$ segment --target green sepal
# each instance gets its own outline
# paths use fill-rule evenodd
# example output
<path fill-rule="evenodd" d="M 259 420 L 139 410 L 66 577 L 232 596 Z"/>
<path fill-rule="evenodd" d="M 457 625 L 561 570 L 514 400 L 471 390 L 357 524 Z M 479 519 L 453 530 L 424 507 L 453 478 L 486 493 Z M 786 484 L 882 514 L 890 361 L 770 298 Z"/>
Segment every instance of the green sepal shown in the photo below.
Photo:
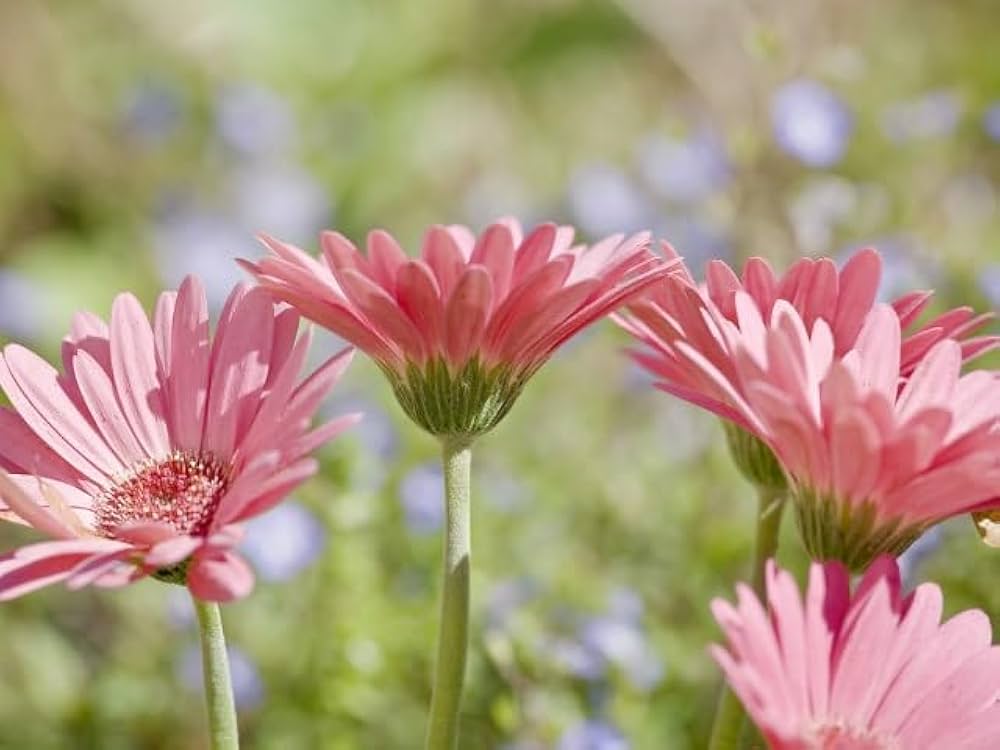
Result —
<path fill-rule="evenodd" d="M 187 582 L 188 572 L 190 566 L 191 558 L 189 557 L 182 561 L 169 567 L 157 569 L 150 577 L 160 581 L 177 585 L 186 586 Z"/>
<path fill-rule="evenodd" d="M 792 492 L 797 522 L 805 548 L 814 560 L 839 560 L 853 572 L 862 572 L 880 554 L 901 555 L 923 532 L 927 525 L 915 523 L 905 524 L 900 520 L 878 520 L 875 504 L 869 501 L 856 504 L 838 501 L 830 494 L 820 494 L 808 488 L 796 487 Z"/>
<path fill-rule="evenodd" d="M 782 493 L 787 489 L 787 481 L 781 465 L 771 449 L 760 439 L 743 428 L 727 420 L 721 420 L 724 430 L 729 450 L 735 464 L 746 479 L 759 488 Z"/>
<path fill-rule="evenodd" d="M 414 422 L 433 435 L 471 439 L 488 431 L 497 425 L 510 410 L 531 374 L 502 364 L 487 370 L 478 358 L 474 358 L 454 373 L 442 359 L 433 360 L 422 367 L 408 362 L 404 376 L 387 366 L 383 369 L 403 410 Z"/>

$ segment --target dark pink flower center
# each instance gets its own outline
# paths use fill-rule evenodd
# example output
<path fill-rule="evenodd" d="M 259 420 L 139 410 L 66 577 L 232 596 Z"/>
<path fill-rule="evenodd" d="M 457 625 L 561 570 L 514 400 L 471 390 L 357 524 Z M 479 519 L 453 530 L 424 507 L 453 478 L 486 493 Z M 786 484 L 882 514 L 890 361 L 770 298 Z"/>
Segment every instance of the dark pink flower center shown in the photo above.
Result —
<path fill-rule="evenodd" d="M 202 535 L 207 532 L 219 503 L 229 486 L 231 478 L 230 466 L 209 454 L 200 454 L 177 451 L 161 461 L 142 468 L 129 478 L 106 491 L 95 499 L 96 531 L 105 537 L 114 537 L 116 529 L 123 524 L 138 522 L 158 522 L 167 524 L 181 534 Z"/>
<path fill-rule="evenodd" d="M 837 722 L 816 727 L 809 734 L 810 742 L 809 746 L 810 750 L 899 750 L 899 745 L 894 738 L 886 736 L 881 733 L 870 729 L 853 727 L 843 723 Z"/>

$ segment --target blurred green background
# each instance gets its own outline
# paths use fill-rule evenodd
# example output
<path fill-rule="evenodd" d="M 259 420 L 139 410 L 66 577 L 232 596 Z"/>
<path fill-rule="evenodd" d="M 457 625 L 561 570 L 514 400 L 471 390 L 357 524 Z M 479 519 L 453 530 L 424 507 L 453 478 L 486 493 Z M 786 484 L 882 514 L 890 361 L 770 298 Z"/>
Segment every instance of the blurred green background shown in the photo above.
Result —
<path fill-rule="evenodd" d="M 842 256 L 861 244 L 876 244 L 886 257 L 885 296 L 916 287 L 937 287 L 939 304 L 1000 305 L 1000 73 L 994 0 L 777 1 L 391 0 L 174 0 L 3 0 L 0 4 L 0 332 L 52 354 L 78 307 L 107 315 L 113 293 L 133 288 L 147 301 L 191 270 L 204 277 L 216 304 L 241 274 L 231 258 L 260 254 L 252 234 L 261 229 L 314 250 L 317 231 L 330 225 L 359 240 L 370 227 L 386 227 L 412 248 L 429 222 L 483 224 L 501 214 L 572 222 L 588 237 L 648 227 L 674 243 L 697 272 L 707 258 L 765 255 L 780 265 L 803 253 Z M 634 750 L 703 747 L 719 678 L 703 647 L 718 635 L 707 610 L 710 597 L 729 594 L 746 570 L 753 504 L 749 489 L 730 467 L 715 421 L 657 392 L 621 353 L 626 340 L 608 323 L 567 346 L 536 378 L 511 416 L 480 445 L 476 456 L 474 626 L 462 747 L 516 750 Z M 434 629 L 441 512 L 434 442 L 403 421 L 375 367 L 360 358 L 329 409 L 366 411 L 366 423 L 323 453 L 324 471 L 289 503 L 253 524 L 245 550 L 261 576 L 253 597 L 225 609 L 246 748 L 397 749 L 421 745 Z M 196 636 L 184 590 L 148 581 L 118 593 L 48 590 L 0 607 L 0 748 L 205 748 Z M 909 578 L 941 581 L 949 610 L 977 606 L 1000 613 L 1000 553 L 981 547 L 967 518 L 922 539 L 905 563 Z M 781 558 L 801 572 L 803 560 L 790 523 Z M 4 527 L 0 543 L 5 550 L 33 535 Z"/>

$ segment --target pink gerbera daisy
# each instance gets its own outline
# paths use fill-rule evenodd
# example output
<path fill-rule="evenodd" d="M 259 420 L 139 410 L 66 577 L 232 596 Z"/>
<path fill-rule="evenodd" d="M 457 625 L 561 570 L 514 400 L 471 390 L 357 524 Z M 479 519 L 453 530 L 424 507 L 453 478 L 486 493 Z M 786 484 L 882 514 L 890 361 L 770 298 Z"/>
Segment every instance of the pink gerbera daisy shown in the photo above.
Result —
<path fill-rule="evenodd" d="M 738 586 L 736 607 L 717 599 L 711 607 L 729 642 L 728 649 L 713 645 L 712 653 L 772 750 L 990 750 L 1000 746 L 1000 648 L 992 646 L 990 619 L 980 610 L 967 610 L 942 623 L 942 595 L 936 584 L 921 584 L 910 596 L 902 596 L 898 567 L 893 559 L 885 556 L 873 564 L 852 595 L 847 571 L 837 563 L 812 564 L 804 603 L 793 577 L 770 561 L 767 570 L 767 604 L 761 602 L 748 586 Z"/>
<path fill-rule="evenodd" d="M 206 300 L 200 281 L 190 276 L 177 291 L 160 295 L 152 327 L 135 296 L 124 293 L 115 299 L 109 326 L 94 315 L 79 313 L 63 346 L 64 374 L 20 345 L 8 345 L 0 358 L 0 383 L 14 408 L 0 411 L 0 494 L 7 501 L 0 518 L 32 526 L 54 540 L 24 546 L 0 561 L 0 599 L 9 599 L 61 580 L 72 589 L 88 585 L 119 586 L 148 575 L 186 585 L 200 600 L 223 601 L 247 595 L 253 584 L 252 572 L 233 548 L 241 540 L 240 522 L 268 510 L 317 470 L 309 453 L 358 419 L 354 414 L 310 429 L 316 408 L 351 360 L 349 349 L 330 359 L 304 381 L 297 382 L 310 342 L 310 333 L 297 337 L 299 317 L 292 309 L 277 307 L 263 290 L 237 287 L 228 298 L 213 338 L 210 334 Z"/>
<path fill-rule="evenodd" d="M 742 292 L 736 300 L 742 326 L 740 334 L 723 326 L 732 348 L 733 403 L 744 423 L 769 446 L 787 475 L 804 542 L 815 559 L 836 558 L 859 570 L 881 552 L 900 553 L 926 528 L 946 518 L 988 505 L 1000 484 L 1000 389 L 995 372 L 979 371 L 961 375 L 963 348 L 953 340 L 938 341 L 899 387 L 902 379 L 900 318 L 889 305 L 877 305 L 866 320 L 853 348 L 838 359 L 831 328 L 820 319 L 810 331 L 790 304 L 779 301 L 767 326 L 752 301 Z"/>
<path fill-rule="evenodd" d="M 770 452 L 756 441 L 753 425 L 745 419 L 738 403 L 743 398 L 733 371 L 734 341 L 752 333 L 746 326 L 770 321 L 779 302 L 793 309 L 809 332 L 822 320 L 830 332 L 833 356 L 840 357 L 853 348 L 866 318 L 873 307 L 881 277 L 881 258 L 875 250 L 867 249 L 854 254 L 840 270 L 830 258 L 797 260 L 783 276 L 777 276 L 765 260 L 755 257 L 747 261 L 740 278 L 723 261 L 713 260 L 708 267 L 706 284 L 700 288 L 688 273 L 675 275 L 654 287 L 616 320 L 646 347 L 633 353 L 635 360 L 657 377 L 659 388 L 723 417 L 732 451 L 741 469 L 758 485 L 783 485 L 783 477 Z M 998 337 L 973 335 L 993 316 L 989 314 L 976 315 L 970 307 L 955 308 L 919 326 L 915 323 L 930 301 L 932 293 L 921 291 L 904 295 L 892 305 L 906 334 L 899 348 L 898 370 L 902 384 L 936 343 L 946 339 L 960 340 L 962 357 L 967 360 L 997 345 Z M 668 256 L 677 256 L 669 246 L 664 246 Z"/>
<path fill-rule="evenodd" d="M 433 434 L 471 437 L 491 429 L 509 410 L 529 377 L 572 335 L 646 289 L 650 284 L 672 272 L 678 261 L 666 262 L 648 252 L 648 234 L 610 237 L 590 247 L 573 243 L 574 229 L 544 223 L 524 237 L 517 221 L 502 219 L 477 236 L 463 226 L 434 226 L 426 233 L 420 258 L 409 258 L 391 236 L 382 230 L 369 233 L 366 256 L 338 232 L 326 232 L 321 236 L 322 256 L 318 261 L 297 248 L 268 237 L 261 238 L 273 254 L 255 263 L 243 262 L 262 285 L 308 317 L 348 340 L 373 357 L 388 377 L 403 408 L 412 419 Z"/>

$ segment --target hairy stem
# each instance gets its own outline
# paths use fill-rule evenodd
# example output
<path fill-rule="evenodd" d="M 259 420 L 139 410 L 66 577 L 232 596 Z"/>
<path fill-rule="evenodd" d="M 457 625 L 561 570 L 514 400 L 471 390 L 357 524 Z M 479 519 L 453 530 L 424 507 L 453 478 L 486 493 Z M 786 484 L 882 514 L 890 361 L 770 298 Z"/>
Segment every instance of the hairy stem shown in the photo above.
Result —
<path fill-rule="evenodd" d="M 446 531 L 444 541 L 444 562 L 443 585 L 436 661 L 433 679 L 433 690 L 425 750 L 453 750 L 457 745 L 460 706 L 465 672 L 468 635 L 470 576 L 470 497 L 471 451 L 468 440 L 445 437 L 442 441 L 446 512 Z"/>
<path fill-rule="evenodd" d="M 215 603 L 202 601 L 193 596 L 194 605 L 197 615 L 201 643 L 204 687 L 212 750 L 235 750 L 239 748 L 238 728 L 227 653 L 219 605 Z"/>
<path fill-rule="evenodd" d="M 785 501 L 785 492 L 759 487 L 757 520 L 752 574 L 751 578 L 753 589 L 761 599 L 765 601 L 765 568 L 767 560 L 775 555 L 778 545 L 780 525 Z M 736 750 L 740 747 L 746 715 L 741 703 L 733 691 L 724 682 L 717 707 L 708 748 L 712 750 Z"/>

